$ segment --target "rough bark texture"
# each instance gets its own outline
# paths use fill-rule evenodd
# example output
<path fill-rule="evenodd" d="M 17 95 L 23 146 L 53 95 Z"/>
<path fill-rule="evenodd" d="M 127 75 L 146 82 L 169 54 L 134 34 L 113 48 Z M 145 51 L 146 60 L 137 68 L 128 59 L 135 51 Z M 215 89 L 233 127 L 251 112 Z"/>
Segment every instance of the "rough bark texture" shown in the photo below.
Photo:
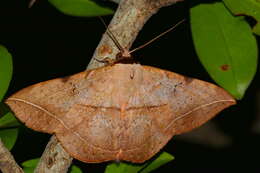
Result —
<path fill-rule="evenodd" d="M 138 33 L 142 28 L 146 21 L 162 7 L 170 5 L 183 0 L 121 0 L 118 8 L 109 26 L 109 27 L 121 45 L 126 48 L 130 48 L 136 37 Z M 42 156 L 41 160 L 35 173 L 66 173 L 68 168 L 72 162 L 65 162 L 68 164 L 58 164 L 57 162 L 55 163 L 61 167 L 56 166 L 57 169 L 51 170 L 47 168 L 48 162 L 54 155 L 56 152 L 56 157 L 65 156 L 67 157 L 64 159 L 71 159 L 71 157 L 65 152 L 60 144 L 56 142 L 56 140 L 52 139 L 47 146 Z M 114 59 L 118 52 L 117 48 L 107 34 L 104 34 L 87 68 L 88 69 L 92 69 L 105 65 L 95 60 L 96 59 L 103 59 L 107 57 Z M 52 138 L 56 138 L 54 135 Z"/>
<path fill-rule="evenodd" d="M 22 167 L 21 169 L 19 166 L 14 159 L 12 155 L 4 145 L 1 140 L 0 138 L 0 168 L 3 173 L 23 173 Z"/>
<path fill-rule="evenodd" d="M 57 138 L 53 135 L 46 148 L 42 156 L 38 165 L 34 172 L 41 173 L 66 173 L 72 161 L 72 157 L 66 152 L 64 150 L 57 140 Z"/>
<path fill-rule="evenodd" d="M 130 48 L 136 37 L 148 19 L 154 14 L 162 7 L 169 5 L 182 0 L 122 0 L 111 22 L 108 27 L 116 38 L 122 47 L 128 49 Z M 95 60 L 97 59 L 101 60 L 107 57 L 114 60 L 116 56 L 119 51 L 111 39 L 108 34 L 104 34 L 97 48 L 96 49 L 92 59 L 89 64 L 87 69 L 91 69 L 99 67 L 105 65 Z"/>

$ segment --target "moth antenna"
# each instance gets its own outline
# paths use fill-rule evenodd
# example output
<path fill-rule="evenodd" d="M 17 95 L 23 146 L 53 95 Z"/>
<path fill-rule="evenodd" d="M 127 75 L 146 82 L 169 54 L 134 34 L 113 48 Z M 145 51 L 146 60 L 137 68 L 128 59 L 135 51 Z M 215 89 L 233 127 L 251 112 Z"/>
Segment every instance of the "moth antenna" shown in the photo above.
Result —
<path fill-rule="evenodd" d="M 35 4 L 36 0 L 30 0 L 29 4 L 28 5 L 29 9 L 30 8 Z"/>
<path fill-rule="evenodd" d="M 141 49 L 150 44 L 159 38 L 163 36 L 177 27 L 185 21 L 185 19 L 184 19 L 180 21 L 172 27 L 160 34 L 144 44 L 138 47 L 133 49 L 134 50 L 129 51 L 129 53 L 132 53 L 136 51 Z"/>
<path fill-rule="evenodd" d="M 109 36 L 113 41 L 119 50 L 122 52 L 124 51 L 124 49 L 120 44 L 116 38 L 106 24 L 102 17 L 99 16 L 99 18 L 101 21 L 103 25 L 104 25 L 108 32 L 107 32 Z"/>

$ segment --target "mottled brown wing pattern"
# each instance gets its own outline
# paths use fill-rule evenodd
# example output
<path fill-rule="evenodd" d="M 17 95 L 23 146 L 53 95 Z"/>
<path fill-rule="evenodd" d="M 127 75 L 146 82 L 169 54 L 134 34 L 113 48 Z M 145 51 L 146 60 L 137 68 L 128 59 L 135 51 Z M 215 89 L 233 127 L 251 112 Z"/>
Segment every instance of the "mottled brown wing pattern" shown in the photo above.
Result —
<path fill-rule="evenodd" d="M 161 149 L 174 135 L 183 133 L 191 130 L 199 126 L 207 121 L 219 112 L 230 105 L 235 104 L 235 100 L 225 91 L 219 87 L 209 83 L 195 79 L 185 77 L 181 75 L 163 70 L 147 66 L 139 66 L 141 69 L 136 68 L 137 74 L 141 74 L 141 76 L 134 76 L 142 79 L 138 83 L 138 88 L 134 97 L 138 96 L 138 98 L 130 98 L 128 104 L 129 110 L 124 113 L 129 126 L 125 132 L 126 138 L 128 138 L 128 142 L 127 142 L 129 150 L 123 149 L 122 155 L 122 159 L 125 160 L 137 162 L 142 162 L 151 157 Z M 137 136 L 133 134 L 139 134 Z"/>
<path fill-rule="evenodd" d="M 172 135 L 164 133 L 163 129 L 164 125 L 162 119 L 169 118 L 165 116 L 160 119 L 163 115 L 172 113 L 168 105 L 160 105 L 162 106 L 143 107 L 130 109 L 125 112 L 126 116 L 124 121 L 126 122 L 124 134 L 124 140 L 121 141 L 122 150 L 121 159 L 126 161 L 137 162 L 141 163 L 150 158 L 160 150 L 166 143 L 170 139 Z"/>
<path fill-rule="evenodd" d="M 110 108 L 103 108 L 83 105 L 75 104 L 70 110 L 62 119 L 63 122 L 66 122 L 68 128 L 60 132 L 56 133 L 57 137 L 68 153 L 73 156 L 73 157 L 85 162 L 100 162 L 112 160 L 115 160 L 120 147 L 118 142 L 121 134 L 120 119 L 120 111 L 116 109 Z"/>
<path fill-rule="evenodd" d="M 213 84 L 203 81 L 196 79 L 191 78 L 171 72 L 147 66 L 144 66 L 146 73 L 153 73 L 154 80 L 160 81 L 160 86 L 158 86 L 152 91 L 148 92 L 154 94 L 146 94 L 149 95 L 154 95 L 157 99 L 167 103 L 170 106 L 173 113 L 165 116 L 171 116 L 171 120 L 167 119 L 164 124 L 166 125 L 164 130 L 167 131 L 174 135 L 183 133 L 191 130 L 194 128 L 199 126 L 207 121 L 224 109 L 236 103 L 233 97 L 221 88 Z"/>
<path fill-rule="evenodd" d="M 44 132 L 49 133 L 53 133 L 60 128 L 63 128 L 64 123 L 60 121 L 60 117 L 64 116 L 75 102 L 77 102 L 79 93 L 78 85 L 85 79 L 87 73 L 83 72 L 66 78 L 67 79 L 61 78 L 55 79 L 33 85 L 23 89 L 9 97 L 6 102 L 11 108 L 14 112 L 16 116 L 30 128 L 35 130 Z"/>
<path fill-rule="evenodd" d="M 190 130 L 201 125 L 225 108 L 235 103 L 235 100 L 224 90 L 212 84 L 198 80 L 189 78 L 167 71 L 147 66 L 142 66 L 138 64 L 117 64 L 110 66 L 76 74 L 65 79 L 56 79 L 49 81 L 40 83 L 26 88 L 13 95 L 6 101 L 19 119 L 32 129 L 49 133 L 55 133 L 57 137 L 67 152 L 73 157 L 85 162 L 100 162 L 112 160 L 124 160 L 132 162 L 143 162 L 150 158 L 162 148 L 173 136 Z"/>

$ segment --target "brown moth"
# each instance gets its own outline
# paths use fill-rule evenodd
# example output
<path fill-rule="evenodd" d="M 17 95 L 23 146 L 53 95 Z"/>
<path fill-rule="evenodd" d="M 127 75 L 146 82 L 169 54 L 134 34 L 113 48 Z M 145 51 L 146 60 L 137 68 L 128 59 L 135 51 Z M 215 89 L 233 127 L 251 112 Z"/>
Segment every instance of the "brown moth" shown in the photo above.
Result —
<path fill-rule="evenodd" d="M 26 124 L 26 126 L 35 130 L 56 135 L 58 139 L 66 151 L 73 157 L 84 162 L 100 162 L 112 160 L 123 160 L 133 162 L 143 162 L 150 158 L 155 154 L 175 135 L 183 133 L 201 125 L 225 108 L 236 103 L 234 99 L 225 91 L 221 88 L 217 86 L 200 80 L 188 78 L 175 73 L 148 66 L 142 66 L 138 64 L 116 64 L 114 65 L 79 73 L 66 78 L 60 78 L 36 84 L 21 90 L 10 97 L 6 101 L 19 119 Z"/>
<path fill-rule="evenodd" d="M 123 160 L 138 163 L 146 161 L 154 155 L 175 135 L 189 131 L 203 124 L 224 109 L 236 103 L 236 101 L 223 89 L 215 85 L 199 80 L 185 77 L 181 75 L 168 71 L 148 66 L 144 66 L 137 64 L 126 64 L 114 63 L 110 65 L 96 69 L 82 72 L 68 77 L 55 79 L 33 85 L 21 90 L 10 97 L 6 101 L 15 114 L 26 126 L 35 130 L 56 135 L 58 139 L 66 151 L 73 157 L 84 162 L 101 162 L 113 160 Z"/>

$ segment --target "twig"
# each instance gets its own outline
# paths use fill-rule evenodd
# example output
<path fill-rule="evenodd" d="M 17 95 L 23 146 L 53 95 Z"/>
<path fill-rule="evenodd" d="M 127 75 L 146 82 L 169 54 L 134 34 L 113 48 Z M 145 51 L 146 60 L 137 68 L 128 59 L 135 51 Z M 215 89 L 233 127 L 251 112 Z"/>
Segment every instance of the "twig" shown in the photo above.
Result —
<path fill-rule="evenodd" d="M 54 134 L 46 147 L 46 148 L 41 158 L 37 167 L 34 172 L 35 173 L 66 173 L 68 170 L 72 161 L 72 157 L 67 153 L 59 143 L 56 138 Z"/>
<path fill-rule="evenodd" d="M 4 145 L 1 140 L 0 138 L 0 168 L 3 173 L 23 173 L 23 171 L 21 167 L 17 164 L 12 155 Z"/>
<path fill-rule="evenodd" d="M 108 26 L 113 34 L 117 39 L 121 46 L 127 49 L 129 49 L 134 41 L 137 35 L 144 25 L 149 18 L 154 14 L 162 7 L 167 6 L 182 0 L 121 0 L 117 10 L 109 26 Z M 108 34 L 104 34 L 98 46 L 95 51 L 93 56 L 87 68 L 87 69 L 91 69 L 99 67 L 105 65 L 95 60 L 101 60 L 107 57 L 111 59 L 115 58 L 118 52 L 118 48 L 114 44 Z"/>
<path fill-rule="evenodd" d="M 115 36 L 122 47 L 129 49 L 134 41 L 138 33 L 142 28 L 148 19 L 154 14 L 162 7 L 170 5 L 183 0 L 121 0 L 119 4 L 118 8 L 111 22 L 108 26 Z M 36 170 L 35 173 L 63 173 L 67 170 L 71 163 L 72 162 L 68 162 L 61 164 L 57 160 L 55 163 L 55 167 L 60 169 L 56 169 L 56 171 L 51 171 L 50 169 L 46 169 L 48 162 L 54 158 L 60 158 L 66 155 L 66 159 L 71 159 L 65 151 L 64 151 L 59 143 L 57 143 L 55 135 L 53 136 L 46 148 L 44 153 Z M 118 49 L 108 35 L 104 34 L 99 44 L 96 49 L 87 69 L 93 69 L 105 65 L 99 61 L 108 57 L 112 59 L 115 59 Z"/>

